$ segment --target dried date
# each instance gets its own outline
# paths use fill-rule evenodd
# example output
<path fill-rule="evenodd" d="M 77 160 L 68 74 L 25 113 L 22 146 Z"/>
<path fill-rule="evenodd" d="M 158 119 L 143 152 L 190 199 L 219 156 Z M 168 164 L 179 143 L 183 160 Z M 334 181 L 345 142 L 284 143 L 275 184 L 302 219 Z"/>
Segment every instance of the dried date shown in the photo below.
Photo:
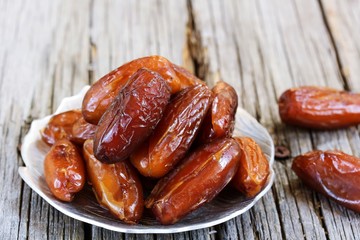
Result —
<path fill-rule="evenodd" d="M 179 79 L 178 86 L 174 92 L 175 93 L 184 89 L 190 86 L 199 85 L 206 85 L 204 81 L 201 80 L 184 68 L 175 64 L 172 64 L 172 67 L 175 72 L 176 75 Z"/>
<path fill-rule="evenodd" d="M 172 224 L 176 222 L 181 218 L 190 212 L 196 209 L 205 203 L 211 201 L 226 185 L 233 177 L 237 169 L 240 156 L 240 150 L 239 146 L 234 139 L 229 138 L 227 139 L 220 139 L 199 148 L 189 155 L 180 166 L 175 169 L 157 183 L 151 194 L 145 202 L 145 206 L 152 209 L 152 211 L 158 220 L 163 224 Z"/>
<path fill-rule="evenodd" d="M 112 71 L 94 83 L 85 95 L 82 105 L 82 112 L 86 121 L 95 124 L 99 124 L 97 123 L 115 98 L 128 82 L 128 81 L 135 72 L 141 68 L 146 68 L 152 71 L 156 72 L 162 76 L 169 86 L 172 94 L 176 93 L 188 87 L 202 82 L 181 67 L 174 65 L 164 57 L 158 56 L 150 56 L 146 57 L 140 58 L 127 63 Z"/>
<path fill-rule="evenodd" d="M 106 164 L 102 163 L 96 159 L 93 153 L 93 140 L 89 139 L 83 144 L 83 151 L 87 169 L 87 173 L 98 202 L 105 207 L 115 216 L 124 222 L 133 224 L 139 221 L 142 215 L 144 207 L 143 193 L 142 186 L 135 170 L 128 161 L 124 161 L 113 164 Z"/>
<path fill-rule="evenodd" d="M 131 155 L 131 161 L 142 175 L 150 177 L 159 178 L 165 175 L 174 167 L 177 162 L 183 158 L 194 140 L 211 102 L 211 92 L 206 85 L 197 85 L 180 91 L 167 107 L 163 116 L 149 140 L 141 147 Z"/>
<path fill-rule="evenodd" d="M 170 91 L 168 85 L 160 75 L 154 72 L 144 69 L 140 69 L 132 76 L 129 82 L 119 94 L 103 116 L 100 122 L 94 138 L 94 152 L 97 159 L 106 163 L 115 163 L 127 159 L 134 149 L 147 139 L 160 120 L 170 99 Z"/>
<path fill-rule="evenodd" d="M 340 204 L 348 208 L 360 213 L 360 189 L 359 185 L 360 179 L 360 159 L 356 157 L 346 154 L 340 151 L 321 151 L 314 151 L 298 156 L 293 160 L 292 169 L 303 182 L 311 188 L 320 193 L 334 200 Z"/>
<path fill-rule="evenodd" d="M 41 136 L 43 141 L 49 145 L 53 145 L 57 140 L 64 139 L 71 139 L 72 133 L 72 129 L 75 122 L 82 117 L 81 111 L 79 110 L 71 110 L 61 113 L 57 114 L 51 117 L 48 123 L 45 128 L 41 131 Z"/>
<path fill-rule="evenodd" d="M 238 190 L 244 194 L 248 197 L 254 197 L 258 193 L 259 193 L 266 183 L 268 177 L 270 173 L 269 166 L 269 161 L 267 160 L 258 144 L 252 139 L 248 137 L 236 137 L 234 138 L 239 145 L 241 150 L 241 154 L 239 167 L 232 181 L 232 185 Z"/>
<path fill-rule="evenodd" d="M 234 129 L 235 121 L 235 114 L 237 109 L 238 103 L 238 97 L 235 89 L 224 81 L 218 81 L 212 90 L 214 97 L 211 107 L 206 117 L 199 133 L 198 142 L 203 143 L 209 142 L 217 138 L 227 137 L 231 137 L 232 133 Z"/>
<path fill-rule="evenodd" d="M 330 129 L 346 127 L 360 123 L 360 94 L 356 94 L 324 87 L 305 86 L 303 87 L 289 89 L 282 94 L 279 100 L 279 111 L 282 121 L 287 124 L 316 129 Z"/>
<path fill-rule="evenodd" d="M 52 146 L 50 150 L 47 154 L 45 158 L 44 165 L 44 173 L 46 182 L 49 188 L 55 197 L 63 201 L 69 202 L 73 200 L 75 193 L 79 192 L 83 187 L 86 181 L 85 176 L 85 169 L 82 157 L 78 151 L 77 147 L 67 139 L 63 139 L 58 141 Z"/>
<path fill-rule="evenodd" d="M 85 121 L 85 120 L 82 115 L 73 125 L 72 128 L 70 140 L 78 144 L 82 144 L 88 139 L 92 139 L 94 136 L 95 132 L 97 128 L 97 125 L 94 125 Z"/>

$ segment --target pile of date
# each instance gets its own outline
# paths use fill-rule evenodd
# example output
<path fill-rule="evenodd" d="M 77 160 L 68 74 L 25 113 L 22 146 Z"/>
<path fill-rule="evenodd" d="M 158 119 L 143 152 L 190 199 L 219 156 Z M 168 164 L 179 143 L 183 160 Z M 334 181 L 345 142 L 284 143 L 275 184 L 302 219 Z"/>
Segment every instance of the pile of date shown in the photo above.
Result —
<path fill-rule="evenodd" d="M 45 178 L 49 188 L 56 198 L 70 202 L 86 183 L 90 184 L 98 202 L 117 218 L 127 223 L 133 224 L 140 221 L 145 207 L 150 209 L 155 218 L 163 225 L 173 224 L 202 205 L 212 200 L 227 185 L 247 197 L 253 197 L 263 189 L 269 175 L 269 163 L 256 142 L 249 137 L 232 136 L 238 99 L 235 89 L 221 80 L 211 89 L 202 81 L 183 68 L 178 66 L 159 56 L 150 56 L 131 61 L 110 72 L 92 85 L 83 99 L 82 108 L 54 115 L 41 133 L 43 141 L 52 146 L 45 158 L 44 165 Z M 360 123 L 360 95 L 323 87 L 305 86 L 284 91 L 279 100 L 279 113 L 282 121 L 287 124 L 305 128 L 325 130 L 348 127 Z M 292 170 L 310 187 L 350 209 L 360 213 L 360 159 L 337 150 L 321 151 L 317 150 L 293 158 Z M 144 196 L 143 187 L 150 188 L 149 193 Z"/>
<path fill-rule="evenodd" d="M 75 109 L 52 116 L 45 128 L 41 132 L 42 140 L 51 147 L 44 160 L 44 172 L 46 183 L 55 197 L 62 201 L 71 202 L 87 183 L 91 186 L 98 202 L 117 218 L 126 223 L 135 224 L 141 220 L 144 208 L 148 208 L 160 223 L 166 225 L 175 223 L 188 214 L 216 197 L 224 187 L 228 185 L 247 197 L 252 197 L 259 193 L 266 183 L 269 173 L 269 163 L 256 142 L 250 138 L 233 136 L 238 97 L 233 87 L 222 81 L 217 82 L 212 89 L 185 69 L 172 63 L 161 56 L 149 56 L 131 61 L 110 72 L 92 85 L 84 97 L 81 109 Z M 149 188 L 149 194 L 144 194 L 143 188 Z"/>

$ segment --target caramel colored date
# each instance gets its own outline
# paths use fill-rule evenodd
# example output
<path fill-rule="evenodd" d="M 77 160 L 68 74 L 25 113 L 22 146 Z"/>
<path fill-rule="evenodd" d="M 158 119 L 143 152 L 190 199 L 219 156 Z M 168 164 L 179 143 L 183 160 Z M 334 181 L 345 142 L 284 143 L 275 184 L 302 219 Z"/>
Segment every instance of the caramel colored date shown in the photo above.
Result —
<path fill-rule="evenodd" d="M 340 204 L 348 208 L 360 213 L 360 159 L 344 153 L 340 151 L 313 151 L 297 157 L 293 160 L 292 169 L 303 182 L 311 188 L 320 193 L 334 200 Z"/>
<path fill-rule="evenodd" d="M 73 125 L 72 127 L 71 136 L 70 140 L 78 144 L 82 144 L 88 139 L 92 139 L 94 136 L 95 132 L 97 128 L 97 125 L 94 125 L 85 121 L 85 119 L 81 116 Z"/>
<path fill-rule="evenodd" d="M 146 57 L 140 58 L 127 63 L 112 71 L 93 84 L 86 94 L 82 104 L 82 112 L 86 121 L 95 124 L 97 124 L 101 117 L 112 102 L 119 93 L 125 86 L 132 75 L 141 68 L 146 68 L 152 71 L 159 73 L 169 85 L 172 94 L 178 92 L 187 87 L 200 83 L 201 81 L 181 67 L 174 65 L 165 58 L 160 56 L 150 56 Z"/>
<path fill-rule="evenodd" d="M 81 111 L 79 110 L 71 110 L 69 111 L 57 114 L 51 117 L 48 123 L 45 128 L 41 131 L 42 140 L 46 143 L 51 146 L 52 145 L 58 140 L 63 139 L 70 139 L 72 134 L 72 129 L 75 122 L 82 117 Z"/>
<path fill-rule="evenodd" d="M 240 155 L 240 150 L 239 146 L 234 139 L 229 138 L 227 139 L 221 139 L 205 145 L 191 153 L 178 168 L 174 169 L 170 174 L 161 179 L 155 187 L 146 201 L 145 204 L 147 208 L 151 208 L 157 219 L 163 224 L 172 224 L 176 222 L 185 215 L 201 206 L 203 204 L 210 201 L 222 190 L 235 174 L 238 166 Z"/>
<path fill-rule="evenodd" d="M 140 145 L 152 132 L 160 120 L 170 99 L 170 91 L 167 84 L 161 76 L 155 72 L 144 69 L 140 69 L 132 76 L 129 83 L 120 93 L 102 117 L 94 138 L 94 152 L 97 159 L 106 163 L 115 163 L 127 159 L 134 149 Z"/>
<path fill-rule="evenodd" d="M 279 100 L 279 111 L 282 121 L 287 124 L 303 127 L 318 129 L 330 129 L 346 127 L 360 123 L 360 94 L 355 94 L 324 87 L 304 86 L 306 87 L 293 88 L 286 91 L 282 94 Z"/>
<path fill-rule="evenodd" d="M 269 163 L 263 153 L 261 149 L 253 139 L 246 137 L 235 137 L 235 139 L 239 145 L 241 150 L 241 154 L 239 167 L 232 181 L 232 185 L 238 190 L 244 194 L 248 197 L 252 197 L 259 193 L 265 184 L 269 175 Z"/>
<path fill-rule="evenodd" d="M 235 89 L 224 81 L 218 81 L 212 90 L 214 97 L 211 108 L 206 117 L 199 133 L 198 141 L 201 143 L 211 142 L 213 140 L 219 138 L 227 137 L 231 137 L 232 133 L 234 129 L 235 121 L 235 114 L 237 109 L 238 103 L 238 97 Z"/>
<path fill-rule="evenodd" d="M 99 203 L 100 204 L 105 207 L 114 215 L 121 220 L 127 223 L 135 223 L 140 220 L 144 208 L 143 191 L 140 181 L 134 169 L 128 161 L 124 161 L 114 164 L 104 164 L 97 160 L 93 154 L 93 140 L 88 139 L 83 146 L 83 150 L 89 179 L 92 184 L 93 190 Z"/>
<path fill-rule="evenodd" d="M 177 83 L 178 87 L 177 86 L 176 91 L 177 92 L 173 91 L 175 93 L 190 86 L 197 85 L 206 85 L 204 81 L 201 80 L 184 68 L 175 64 L 172 64 L 172 67 L 175 72 L 176 76 L 179 78 L 179 82 Z"/>
<path fill-rule="evenodd" d="M 44 165 L 44 173 L 46 182 L 49 188 L 55 197 L 63 201 L 69 202 L 73 200 L 75 193 L 79 192 L 83 187 L 85 183 L 85 169 L 84 165 L 83 160 L 76 146 L 67 139 L 63 139 L 58 141 L 53 145 L 48 153 L 45 158 Z"/>
<path fill-rule="evenodd" d="M 211 99 L 211 92 L 206 85 L 197 85 L 186 89 L 177 94 L 170 104 L 167 107 L 163 117 L 155 129 L 153 134 L 146 143 L 131 155 L 131 161 L 141 174 L 149 177 L 160 178 L 170 171 L 178 161 L 182 159 L 190 147 L 195 138 L 201 124 L 210 105 Z"/>

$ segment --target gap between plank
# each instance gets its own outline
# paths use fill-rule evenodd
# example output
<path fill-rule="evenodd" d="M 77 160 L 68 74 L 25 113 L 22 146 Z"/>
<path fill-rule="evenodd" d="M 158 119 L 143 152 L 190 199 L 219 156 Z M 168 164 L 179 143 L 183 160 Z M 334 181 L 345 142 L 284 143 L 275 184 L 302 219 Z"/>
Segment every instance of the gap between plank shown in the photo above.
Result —
<path fill-rule="evenodd" d="M 192 4 L 191 0 L 187 0 L 188 18 L 188 22 L 186 27 L 187 31 L 186 36 L 186 46 L 188 50 L 189 54 L 188 55 L 190 59 L 183 62 L 192 62 L 193 67 L 194 71 L 194 75 L 203 80 L 208 80 L 209 74 L 209 62 L 206 51 L 202 43 L 201 36 L 197 28 L 195 20 L 195 15 Z"/>

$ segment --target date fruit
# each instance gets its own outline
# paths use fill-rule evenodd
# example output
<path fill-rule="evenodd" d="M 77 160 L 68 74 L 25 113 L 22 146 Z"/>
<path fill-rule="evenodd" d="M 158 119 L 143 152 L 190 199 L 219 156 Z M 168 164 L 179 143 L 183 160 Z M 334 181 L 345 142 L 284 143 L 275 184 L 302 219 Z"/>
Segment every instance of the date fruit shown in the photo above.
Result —
<path fill-rule="evenodd" d="M 129 82 L 119 94 L 102 117 L 94 138 L 94 152 L 97 159 L 106 163 L 115 163 L 127 159 L 134 149 L 144 142 L 154 129 L 160 120 L 170 99 L 170 91 L 168 85 L 160 75 L 155 72 L 150 71 L 146 69 L 140 69 L 132 76 Z"/>
<path fill-rule="evenodd" d="M 147 142 L 131 155 L 131 161 L 141 174 L 148 177 L 159 178 L 168 173 L 185 155 L 194 140 L 211 102 L 211 92 L 206 85 L 197 85 L 180 91 L 167 107 L 161 120 L 155 129 L 148 142 Z"/>
<path fill-rule="evenodd" d="M 172 224 L 176 222 L 182 217 L 201 206 L 205 203 L 211 201 L 227 184 L 232 178 L 237 170 L 240 156 L 240 147 L 234 139 L 228 138 L 226 139 L 220 139 L 200 147 L 189 155 L 180 166 L 175 169 L 159 181 L 145 202 L 145 206 L 152 209 L 152 211 L 158 220 L 163 224 Z"/>
<path fill-rule="evenodd" d="M 340 151 L 319 151 L 314 151 L 298 156 L 293 160 L 292 169 L 303 182 L 311 188 L 320 193 L 334 200 L 340 204 L 348 208 L 360 213 L 360 158 L 355 157 L 344 153 Z"/>
<path fill-rule="evenodd" d="M 81 111 L 79 110 L 72 110 L 57 114 L 51 117 L 48 123 L 45 128 L 41 131 L 41 134 L 42 140 L 50 146 L 52 145 L 58 140 L 66 138 L 66 139 L 70 139 L 72 134 L 72 129 L 75 122 L 82 117 Z"/>
<path fill-rule="evenodd" d="M 360 94 L 357 94 L 324 87 L 305 86 L 303 87 L 289 89 L 282 94 L 279 100 L 279 111 L 282 121 L 287 124 L 316 129 L 328 129 L 341 128 L 355 125 L 360 123 Z"/>
<path fill-rule="evenodd" d="M 179 79 L 178 88 L 177 86 L 176 91 L 173 91 L 173 93 L 175 93 L 184 89 L 191 86 L 198 85 L 206 85 L 204 81 L 201 80 L 184 68 L 175 64 L 172 64 L 172 67 L 175 72 L 176 75 Z"/>
<path fill-rule="evenodd" d="M 83 187 L 86 180 L 84 163 L 82 157 L 78 151 L 77 147 L 67 139 L 63 139 L 58 141 L 52 146 L 50 150 L 47 154 L 45 158 L 44 165 L 44 173 L 46 182 L 50 190 L 57 199 L 64 201 L 69 202 L 73 200 L 75 193 L 79 192 Z"/>
<path fill-rule="evenodd" d="M 86 121 L 96 125 L 101 117 L 119 93 L 125 86 L 133 74 L 141 68 L 146 68 L 152 71 L 156 72 L 162 76 L 169 86 L 172 94 L 176 93 L 188 87 L 202 82 L 184 69 L 173 64 L 165 58 L 160 56 L 149 56 L 147 57 L 139 58 L 127 63 L 112 71 L 94 83 L 85 95 L 82 105 L 82 112 Z M 176 72 L 178 72 L 180 77 L 179 78 Z"/>
<path fill-rule="evenodd" d="M 78 144 L 82 144 L 88 139 L 92 139 L 94 136 L 95 132 L 97 128 L 97 125 L 94 125 L 85 121 L 85 120 L 82 115 L 73 125 L 72 127 L 71 136 L 70 140 Z"/>
<path fill-rule="evenodd" d="M 269 167 L 269 163 L 258 144 L 252 139 L 248 137 L 236 137 L 234 138 L 239 145 L 241 150 L 241 154 L 239 167 L 231 183 L 238 190 L 244 194 L 248 197 L 254 197 L 258 193 L 259 193 L 266 183 L 268 177 L 270 173 Z"/>
<path fill-rule="evenodd" d="M 212 90 L 214 97 L 211 107 L 206 117 L 199 133 L 198 142 L 203 143 L 210 142 L 215 139 L 220 138 L 227 137 L 231 137 L 232 133 L 234 129 L 235 121 L 235 114 L 237 109 L 238 103 L 238 97 L 235 89 L 224 81 L 218 81 Z"/>
<path fill-rule="evenodd" d="M 88 176 L 99 204 L 105 207 L 115 216 L 124 222 L 133 224 L 140 220 L 144 208 L 143 191 L 140 181 L 135 170 L 128 161 L 124 161 L 113 164 L 106 164 L 102 163 L 96 159 L 93 153 L 93 140 L 89 139 L 83 144 L 83 151 L 87 169 Z"/>

